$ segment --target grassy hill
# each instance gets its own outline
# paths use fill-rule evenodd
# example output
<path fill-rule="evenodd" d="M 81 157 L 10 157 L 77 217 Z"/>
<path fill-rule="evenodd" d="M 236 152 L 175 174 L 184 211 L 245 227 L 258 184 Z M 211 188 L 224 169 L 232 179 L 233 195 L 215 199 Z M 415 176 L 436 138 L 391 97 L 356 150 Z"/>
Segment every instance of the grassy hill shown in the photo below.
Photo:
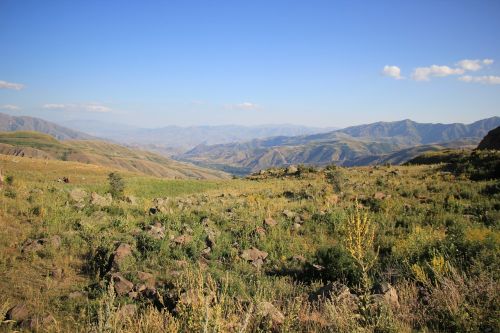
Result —
<path fill-rule="evenodd" d="M 0 154 L 78 162 L 89 164 L 93 164 L 115 169 L 141 173 L 159 177 L 174 178 L 193 178 L 210 179 L 225 178 L 230 177 L 223 172 L 201 168 L 193 165 L 172 160 L 152 153 L 101 141 L 85 140 L 77 140 L 59 141 L 49 135 L 35 132 L 0 132 Z"/>
<path fill-rule="evenodd" d="M 245 179 L 231 180 L 167 180 L 122 171 L 127 201 L 117 197 L 104 204 L 94 201 L 96 194 L 105 197 L 110 190 L 106 176 L 112 169 L 96 165 L 0 155 L 0 170 L 5 177 L 0 192 L 0 308 L 0 331 L 27 330 L 74 332 L 100 331 L 123 332 L 375 332 L 495 332 L 500 330 L 498 319 L 500 262 L 500 195 L 498 179 L 492 176 L 500 158 L 497 152 L 465 153 L 461 151 L 450 152 L 433 161 L 423 157 L 418 165 L 314 169 L 301 167 L 297 170 L 273 169 Z M 70 184 L 55 181 L 63 175 L 70 178 Z M 102 148 L 97 145 L 85 149 L 98 151 Z M 475 179 L 474 174 L 491 175 Z"/>

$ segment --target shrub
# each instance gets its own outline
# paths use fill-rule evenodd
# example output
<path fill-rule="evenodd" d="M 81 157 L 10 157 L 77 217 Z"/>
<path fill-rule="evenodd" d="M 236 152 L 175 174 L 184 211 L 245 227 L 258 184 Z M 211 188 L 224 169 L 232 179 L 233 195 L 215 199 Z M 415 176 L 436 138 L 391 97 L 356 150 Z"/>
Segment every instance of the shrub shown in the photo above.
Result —
<path fill-rule="evenodd" d="M 119 198 L 123 197 L 124 193 L 125 185 L 123 178 L 117 173 L 113 172 L 108 175 L 108 179 L 110 188 L 110 192 L 114 199 L 115 198 Z"/>
<path fill-rule="evenodd" d="M 337 245 L 327 249 L 320 249 L 316 254 L 316 259 L 319 265 L 325 267 L 323 277 L 325 280 L 334 281 L 340 281 L 349 286 L 357 286 L 361 281 L 361 271 L 350 254 L 341 246 Z"/>

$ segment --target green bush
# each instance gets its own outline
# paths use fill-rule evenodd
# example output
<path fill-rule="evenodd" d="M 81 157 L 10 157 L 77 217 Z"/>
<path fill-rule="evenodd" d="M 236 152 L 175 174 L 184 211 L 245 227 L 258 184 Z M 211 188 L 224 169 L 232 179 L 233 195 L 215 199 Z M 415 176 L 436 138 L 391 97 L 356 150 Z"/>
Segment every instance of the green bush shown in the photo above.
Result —
<path fill-rule="evenodd" d="M 114 172 L 113 172 L 108 175 L 108 178 L 110 189 L 109 191 L 113 197 L 114 198 L 122 198 L 124 194 L 125 184 L 123 178 L 118 173 Z"/>

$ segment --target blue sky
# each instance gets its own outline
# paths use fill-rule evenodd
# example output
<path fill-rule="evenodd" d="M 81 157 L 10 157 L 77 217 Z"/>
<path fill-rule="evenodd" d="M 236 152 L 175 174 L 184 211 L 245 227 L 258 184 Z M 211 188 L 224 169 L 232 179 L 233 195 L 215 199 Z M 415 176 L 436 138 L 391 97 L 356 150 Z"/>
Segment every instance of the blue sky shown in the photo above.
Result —
<path fill-rule="evenodd" d="M 500 1 L 313 1 L 188 1 L 40 1 L 0 0 L 0 112 L 36 116 L 52 120 L 95 119 L 152 127 L 171 125 L 288 123 L 317 126 L 345 126 L 382 120 L 389 121 L 409 118 L 421 122 L 469 122 L 500 114 Z"/>

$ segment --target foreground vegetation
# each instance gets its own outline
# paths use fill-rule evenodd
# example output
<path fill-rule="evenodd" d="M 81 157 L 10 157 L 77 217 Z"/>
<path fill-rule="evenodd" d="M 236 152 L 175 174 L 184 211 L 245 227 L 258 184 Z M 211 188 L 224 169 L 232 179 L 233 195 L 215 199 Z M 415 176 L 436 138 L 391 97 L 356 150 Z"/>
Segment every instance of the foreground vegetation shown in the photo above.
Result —
<path fill-rule="evenodd" d="M 447 158 L 413 160 L 413 165 L 348 168 L 328 167 L 322 170 L 302 167 L 264 171 L 242 180 L 197 181 L 182 180 L 170 181 L 123 172 L 109 176 L 111 169 L 69 162 L 38 160 L 8 156 L 0 157 L 0 168 L 5 176 L 0 198 L 0 311 L 2 330 L 32 330 L 62 332 L 268 332 L 406 332 L 419 331 L 500 332 L 499 246 L 500 186 L 498 176 L 500 152 L 453 153 Z"/>

